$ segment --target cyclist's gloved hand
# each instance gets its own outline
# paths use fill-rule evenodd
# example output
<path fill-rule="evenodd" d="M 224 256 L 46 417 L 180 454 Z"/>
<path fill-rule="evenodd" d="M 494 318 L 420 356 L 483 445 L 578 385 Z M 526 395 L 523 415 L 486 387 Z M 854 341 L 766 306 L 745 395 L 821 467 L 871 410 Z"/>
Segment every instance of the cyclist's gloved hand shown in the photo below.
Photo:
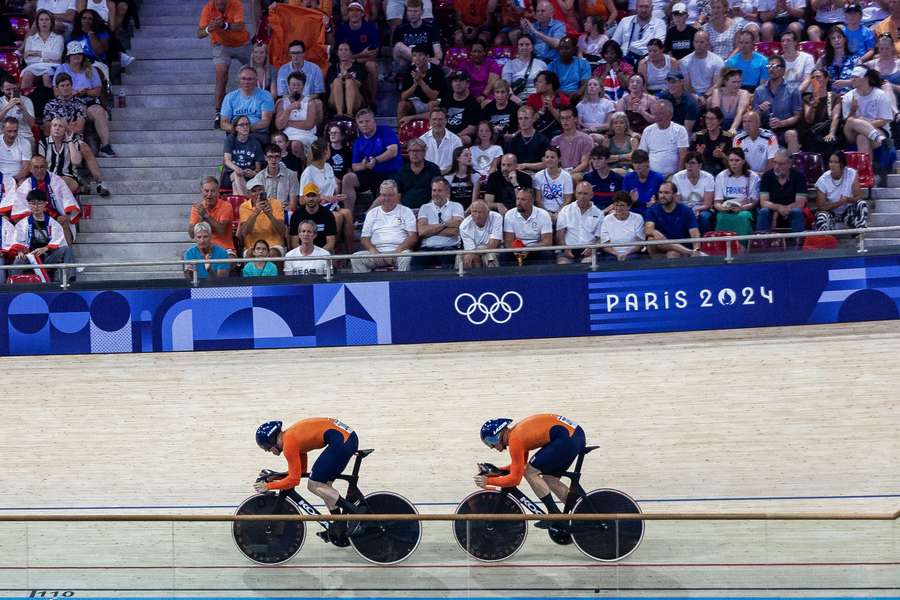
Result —
<path fill-rule="evenodd" d="M 502 474 L 503 472 L 500 468 L 490 463 L 478 463 L 479 474 L 484 475 L 493 475 Z"/>
<path fill-rule="evenodd" d="M 268 491 L 267 488 L 267 483 L 264 481 L 258 481 L 254 483 L 253 487 L 256 492 L 261 493 L 265 493 Z"/>
<path fill-rule="evenodd" d="M 487 487 L 486 478 L 484 475 L 478 475 L 474 477 L 474 481 L 477 487 L 483 488 L 483 489 Z"/>

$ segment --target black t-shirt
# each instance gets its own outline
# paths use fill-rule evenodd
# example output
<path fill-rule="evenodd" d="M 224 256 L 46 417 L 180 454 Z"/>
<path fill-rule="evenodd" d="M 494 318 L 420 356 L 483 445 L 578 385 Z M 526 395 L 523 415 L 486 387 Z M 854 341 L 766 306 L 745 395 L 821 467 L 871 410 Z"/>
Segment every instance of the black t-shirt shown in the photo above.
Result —
<path fill-rule="evenodd" d="M 498 135 L 511 134 L 517 132 L 519 128 L 517 114 L 518 106 L 512 102 L 507 102 L 507 106 L 501 109 L 497 107 L 496 100 L 492 100 L 482 108 L 482 119 L 489 121 Z"/>
<path fill-rule="evenodd" d="M 339 180 L 347 173 L 351 171 L 352 157 L 352 148 L 343 145 L 341 149 L 335 149 L 332 145 L 330 157 L 326 162 L 331 165 L 336 179 Z"/>
<path fill-rule="evenodd" d="M 705 129 L 695 134 L 695 139 L 691 146 L 691 150 L 699 151 L 703 156 L 703 170 L 708 172 L 715 176 L 725 168 L 725 164 L 722 160 L 712 155 L 716 148 L 720 146 L 723 152 L 726 156 L 732 147 L 733 136 L 730 132 L 724 131 L 720 131 L 719 135 L 714 142 L 710 140 L 709 135 Z"/>
<path fill-rule="evenodd" d="M 516 155 L 519 163 L 533 163 L 542 162 L 544 154 L 549 146 L 549 142 L 548 138 L 539 132 L 535 132 L 531 138 L 523 138 L 522 133 L 517 133 L 508 143 L 505 151 Z"/>
<path fill-rule="evenodd" d="M 762 175 L 760 183 L 760 193 L 767 193 L 769 201 L 773 203 L 786 206 L 794 203 L 797 195 L 807 195 L 808 191 L 807 183 L 804 176 L 797 171 L 791 168 L 789 172 L 788 178 L 784 185 L 780 184 L 774 170 L 769 170 Z"/>
<path fill-rule="evenodd" d="M 429 161 L 425 161 L 423 169 L 417 174 L 412 171 L 407 161 L 395 177 L 401 195 L 403 204 L 412 209 L 417 209 L 431 200 L 431 182 L 433 178 L 441 176 L 440 167 Z"/>
<path fill-rule="evenodd" d="M 348 72 L 352 78 L 364 85 L 367 81 L 367 73 L 365 67 L 360 63 L 354 61 L 351 66 Z M 332 63 L 329 67 L 325 76 L 325 88 L 328 92 L 331 88 L 331 84 L 337 79 L 341 72 L 340 67 L 338 63 Z"/>
<path fill-rule="evenodd" d="M 48 246 L 50 239 L 49 228 L 46 220 L 42 221 L 35 220 L 33 220 L 33 225 L 31 233 L 31 238 L 29 247 L 29 251 L 31 251 Z"/>
<path fill-rule="evenodd" d="M 242 169 L 247 169 L 254 168 L 257 163 L 264 164 L 265 160 L 262 145 L 256 137 L 250 136 L 246 142 L 239 141 L 235 135 L 228 135 L 225 140 L 224 149 L 224 153 L 230 153 L 232 161 L 236 166 Z"/>
<path fill-rule="evenodd" d="M 302 203 L 299 207 L 291 216 L 289 224 L 289 236 L 297 236 L 300 222 L 306 220 L 313 220 L 317 225 L 317 234 L 314 241 L 314 245 L 325 248 L 327 236 L 336 236 L 336 224 L 334 216 L 330 210 L 320 207 L 315 213 L 310 214 Z"/>
<path fill-rule="evenodd" d="M 687 25 L 684 31 L 679 32 L 675 26 L 671 27 L 667 30 L 664 51 L 679 60 L 693 52 L 693 40 L 694 36 L 697 31 L 693 26 Z"/>
<path fill-rule="evenodd" d="M 450 200 L 457 202 L 462 205 L 467 210 L 472 201 L 472 196 L 474 189 L 474 185 L 471 174 L 464 177 L 459 177 L 455 174 L 447 176 L 451 190 Z"/>
<path fill-rule="evenodd" d="M 499 169 L 489 175 L 485 188 L 485 194 L 494 196 L 494 201 L 502 204 L 510 209 L 514 208 L 516 204 L 515 196 L 516 190 Z M 532 177 L 518 170 L 516 174 L 518 188 L 532 188 Z"/>
<path fill-rule="evenodd" d="M 442 67 L 436 66 L 429 62 L 427 71 L 424 76 L 425 83 L 433 90 L 438 91 L 438 98 L 446 95 L 448 88 Z M 415 65 L 410 65 L 405 72 L 401 86 L 401 92 L 409 89 L 414 83 L 412 75 Z M 416 97 L 424 102 L 428 102 L 432 100 L 422 91 L 420 86 L 417 85 L 411 97 Z"/>
<path fill-rule="evenodd" d="M 481 108 L 479 104 L 470 94 L 463 100 L 456 100 L 452 94 L 448 94 L 447 96 L 441 99 L 441 106 L 447 110 L 447 129 L 457 134 L 464 130 L 467 126 L 476 126 L 481 119 Z"/>
<path fill-rule="evenodd" d="M 433 55 L 433 44 L 440 44 L 440 35 L 436 29 L 423 22 L 418 28 L 414 28 L 410 23 L 406 22 L 399 26 L 394 32 L 391 44 L 395 45 L 399 42 L 401 42 L 410 48 L 423 43 L 429 47 L 429 56 Z"/>

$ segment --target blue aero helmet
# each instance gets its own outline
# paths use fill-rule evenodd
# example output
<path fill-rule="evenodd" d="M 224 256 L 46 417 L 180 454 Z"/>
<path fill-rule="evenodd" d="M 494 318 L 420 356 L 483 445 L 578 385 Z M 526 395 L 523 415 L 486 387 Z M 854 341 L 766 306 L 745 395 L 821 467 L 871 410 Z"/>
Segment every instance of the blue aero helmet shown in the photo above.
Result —
<path fill-rule="evenodd" d="M 270 450 L 274 447 L 277 440 L 278 433 L 281 433 L 282 421 L 268 421 L 259 426 L 255 435 L 257 445 L 262 449 L 268 452 Z"/>
<path fill-rule="evenodd" d="M 502 431 L 507 428 L 509 424 L 513 422 L 513 420 L 508 418 L 499 418 L 486 421 L 482 427 L 480 433 L 481 440 L 489 447 L 494 447 L 500 440 L 500 436 Z"/>

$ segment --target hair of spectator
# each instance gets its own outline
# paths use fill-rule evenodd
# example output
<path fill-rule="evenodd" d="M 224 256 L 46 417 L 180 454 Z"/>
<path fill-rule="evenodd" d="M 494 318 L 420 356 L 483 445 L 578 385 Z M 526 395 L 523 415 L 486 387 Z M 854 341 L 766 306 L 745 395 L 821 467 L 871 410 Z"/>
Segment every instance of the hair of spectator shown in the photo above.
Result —
<path fill-rule="evenodd" d="M 827 69 L 820 67 L 816 67 L 810 72 L 810 76 L 816 73 L 821 74 L 826 82 L 827 82 L 831 80 Z M 826 90 L 829 86 L 826 83 L 825 88 Z"/>
<path fill-rule="evenodd" d="M 385 179 L 380 185 L 379 189 L 382 193 L 387 188 L 393 189 L 395 192 L 399 192 L 399 188 L 397 182 L 392 179 Z"/>
<path fill-rule="evenodd" d="M 739 157 L 743 161 L 742 174 L 743 176 L 747 176 L 750 172 L 750 168 L 746 160 L 744 151 L 740 148 L 731 148 L 728 153 L 729 156 L 734 155 Z"/>
<path fill-rule="evenodd" d="M 751 32 L 747 30 L 743 30 L 739 32 L 737 37 L 739 38 L 743 36 L 750 36 L 751 40 L 751 42 L 755 35 Z"/>
<path fill-rule="evenodd" d="M 626 113 L 622 111 L 616 111 L 611 114 L 610 119 L 610 130 L 612 130 L 613 122 L 616 120 L 623 122 L 625 126 L 625 134 L 629 136 L 632 134 L 628 117 Z"/>
<path fill-rule="evenodd" d="M 423 4 L 421 0 L 407 0 L 406 4 L 407 8 L 411 7 L 418 8 L 423 8 Z"/>
<path fill-rule="evenodd" d="M 518 187 L 516 190 L 517 194 L 522 193 L 527 195 L 531 201 L 535 201 L 535 190 L 530 187 Z"/>
<path fill-rule="evenodd" d="M 483 40 L 479 39 L 475 39 L 471 44 L 470 48 L 474 48 L 476 45 L 481 47 L 486 50 L 487 49 L 487 45 Z"/>
<path fill-rule="evenodd" d="M 413 146 L 418 147 L 424 149 L 422 150 L 427 150 L 427 145 L 425 141 L 420 138 L 411 138 L 407 143 L 407 150 L 410 150 Z"/>
<path fill-rule="evenodd" d="M 270 246 L 266 240 L 262 238 L 260 238 L 255 241 L 253 245 L 254 249 L 258 244 L 262 244 L 264 245 L 267 252 L 270 248 Z"/>
<path fill-rule="evenodd" d="M 674 182 L 668 180 L 663 182 L 662 182 L 659 187 L 661 190 L 663 186 L 667 186 L 669 187 L 671 192 L 674 194 L 676 193 L 677 189 Z"/>
<path fill-rule="evenodd" d="M 776 152 L 775 157 L 790 159 L 790 152 L 785 148 L 781 148 L 777 151 Z"/>
<path fill-rule="evenodd" d="M 510 83 L 503 79 L 499 79 L 494 86 L 494 91 L 501 90 L 511 91 Z"/>
<path fill-rule="evenodd" d="M 218 179 L 214 177 L 210 176 L 205 176 L 201 178 L 201 189 L 205 185 L 209 183 L 214 184 L 218 188 L 220 184 Z"/>
<path fill-rule="evenodd" d="M 253 67 L 248 64 L 242 65 L 239 71 L 239 74 L 244 72 L 247 71 L 251 71 L 256 77 L 256 71 Z"/>
<path fill-rule="evenodd" d="M 621 60 L 624 56 L 620 44 L 614 40 L 609 40 L 605 42 L 601 49 L 601 56 L 605 56 L 609 51 L 613 51 L 615 54 L 615 61 Z"/>
<path fill-rule="evenodd" d="M 847 164 L 847 159 L 844 151 L 834 151 L 829 157 L 829 161 L 832 156 L 837 158 L 842 168 L 846 168 Z"/>
<path fill-rule="evenodd" d="M 599 33 L 604 33 L 605 31 L 606 22 L 602 19 L 595 15 L 588 15 L 586 18 L 586 22 L 589 22 L 596 27 Z"/>
<path fill-rule="evenodd" d="M 789 30 L 786 30 L 781 34 L 780 39 L 783 41 L 785 37 L 791 37 L 793 41 L 797 42 L 797 36 L 795 32 L 791 30 L 787 29 Z"/>
<path fill-rule="evenodd" d="M 668 111 L 669 114 L 674 114 L 674 109 L 673 104 L 669 100 L 663 99 L 657 99 L 656 105 Z"/>
<path fill-rule="evenodd" d="M 704 114 L 712 113 L 720 122 L 724 120 L 724 114 L 720 107 L 709 107 L 705 109 Z"/>
<path fill-rule="evenodd" d="M 281 149 L 275 143 L 269 143 L 264 148 L 264 155 L 273 154 L 277 154 L 280 158 L 281 154 Z M 317 139 L 316 142 L 322 141 Z"/>
<path fill-rule="evenodd" d="M 574 117 L 576 113 L 576 109 L 571 105 L 568 106 L 562 107 L 558 110 L 561 117 L 564 112 L 570 113 Z"/>
<path fill-rule="evenodd" d="M 289 83 L 293 79 L 298 80 L 305 84 L 307 80 L 306 74 L 302 71 L 293 71 L 288 75 L 287 80 Z"/>
<path fill-rule="evenodd" d="M 446 109 L 440 106 L 434 106 L 429 112 L 429 116 L 433 116 L 436 113 L 444 114 L 442 115 L 446 118 L 447 118 L 447 113 Z"/>
<path fill-rule="evenodd" d="M 548 70 L 543 70 L 538 73 L 535 78 L 543 77 L 544 81 L 550 86 L 554 92 L 558 91 L 560 84 L 559 77 L 555 72 Z"/>
<path fill-rule="evenodd" d="M 294 39 L 296 40 L 292 40 L 288 45 L 288 48 L 299 47 L 303 48 L 304 52 L 306 51 L 306 47 L 305 43 L 301 40 L 300 40 Z"/>
<path fill-rule="evenodd" d="M 604 158 L 609 159 L 611 154 L 608 148 L 604 146 L 598 145 L 593 148 L 590 154 L 590 158 Z"/>
<path fill-rule="evenodd" d="M 783 57 L 779 55 L 775 55 L 768 58 L 768 62 L 770 63 L 774 62 L 778 64 L 782 67 L 785 67 L 785 61 Z"/>
<path fill-rule="evenodd" d="M 629 192 L 620 190 L 613 193 L 612 204 L 624 203 L 630 208 L 633 204 L 633 200 Z"/>
<path fill-rule="evenodd" d="M 458 172 L 459 168 L 459 159 L 465 149 L 470 149 L 464 146 L 459 147 L 455 148 L 452 154 L 452 158 L 450 170 L 449 172 L 454 175 Z M 472 170 L 471 164 L 467 169 L 467 173 L 471 174 Z"/>
<path fill-rule="evenodd" d="M 446 178 L 442 176 L 434 176 L 430 182 L 432 186 L 436 184 L 443 186 L 446 190 L 450 191 L 450 185 Z"/>
<path fill-rule="evenodd" d="M 648 47 L 653 46 L 662 49 L 664 48 L 664 44 L 660 39 L 656 38 L 653 38 L 648 41 L 647 45 Z"/>
<path fill-rule="evenodd" d="M 528 112 L 532 117 L 536 114 L 534 108 L 527 104 L 523 104 L 517 109 L 517 113 L 520 114 L 524 111 L 524 112 Z"/>
<path fill-rule="evenodd" d="M 32 155 L 32 162 L 37 159 L 38 160 L 42 160 L 47 163 L 47 160 L 45 156 L 41 154 L 37 153 L 36 153 Z"/>
<path fill-rule="evenodd" d="M 688 162 L 694 161 L 702 166 L 703 162 L 703 156 L 700 152 L 694 151 L 688 151 L 685 155 L 685 161 L 684 159 L 685 164 Z"/>
<path fill-rule="evenodd" d="M 362 108 L 355 114 L 355 119 L 358 120 L 366 116 L 370 116 L 374 119 L 375 115 L 373 111 L 369 108 Z"/>
<path fill-rule="evenodd" d="M 208 234 L 208 235 L 212 235 L 212 229 L 210 224 L 204 221 L 202 221 L 195 224 L 193 230 L 195 238 L 199 233 L 204 232 Z"/>
<path fill-rule="evenodd" d="M 68 125 L 68 123 L 65 118 L 59 117 L 54 117 L 50 122 L 51 125 L 61 125 L 65 127 L 69 126 Z"/>
<path fill-rule="evenodd" d="M 68 73 L 63 72 L 56 75 L 55 78 L 55 85 L 58 86 L 62 83 L 65 82 L 73 83 L 72 78 Z"/>
<path fill-rule="evenodd" d="M 322 138 L 317 138 L 309 147 L 310 160 L 315 161 L 323 160 L 327 154 L 328 148 L 328 143 Z M 280 153 L 280 149 L 278 149 L 279 155 Z"/>
<path fill-rule="evenodd" d="M 56 23 L 54 15 L 50 12 L 45 9 L 37 10 L 32 26 L 29 31 L 30 35 L 38 32 L 38 20 L 42 14 L 46 14 L 50 19 L 50 30 L 51 32 L 55 31 L 55 27 Z"/>
<path fill-rule="evenodd" d="M 479 198 L 478 198 L 474 200 L 473 200 L 470 205 L 470 209 L 476 205 L 476 204 L 485 209 L 489 211 L 489 207 L 485 201 Z"/>
<path fill-rule="evenodd" d="M 235 126 L 239 125 L 242 120 L 247 120 L 248 124 L 252 124 L 248 115 L 240 115 L 236 117 L 235 117 L 233 125 Z"/>
<path fill-rule="evenodd" d="M 13 77 L 5 71 L 0 71 L 0 84 L 10 83 L 14 85 L 18 85 L 17 79 Z"/>
<path fill-rule="evenodd" d="M 649 154 L 643 150 L 638 149 L 633 151 L 631 156 L 632 164 L 638 164 L 649 163 Z"/>
<path fill-rule="evenodd" d="M 110 33 L 107 24 L 99 14 L 98 12 L 92 9 L 87 8 L 75 14 L 73 25 L 73 30 L 70 39 L 72 39 L 83 34 L 82 25 L 81 27 L 82 18 L 85 13 L 90 13 L 93 17 L 93 31 L 98 34 L 103 33 Z"/>
<path fill-rule="evenodd" d="M 834 47 L 831 41 L 831 38 L 834 33 L 838 33 L 843 39 L 843 47 L 845 54 L 849 54 L 848 49 L 848 39 L 841 25 L 839 24 L 833 26 L 829 29 L 825 39 L 826 40 L 822 64 L 827 65 L 832 65 L 834 61 Z"/>
<path fill-rule="evenodd" d="M 549 145 L 545 151 L 545 153 L 548 152 L 553 152 L 557 157 L 557 159 L 561 159 L 561 152 L 559 146 L 553 145 Z"/>
<path fill-rule="evenodd" d="M 298 225 L 298 229 L 304 225 L 308 225 L 312 228 L 313 232 L 317 232 L 317 226 L 316 222 L 310 219 L 303 219 Z"/>
<path fill-rule="evenodd" d="M 496 140 L 496 132 L 489 120 L 482 120 L 478 123 L 476 131 L 480 131 L 481 126 L 483 125 L 487 126 L 491 134 L 490 140 L 493 144 Z M 477 138 L 476 142 L 472 145 L 478 145 L 478 141 L 480 141 L 480 138 Z"/>
<path fill-rule="evenodd" d="M 505 153 L 501 158 L 501 162 L 504 160 L 511 160 L 516 166 L 518 163 L 518 158 L 516 154 L 512 153 Z"/>
<path fill-rule="evenodd" d="M 631 80 L 638 77 L 644 87 L 646 87 L 646 80 L 643 74 L 642 74 L 638 72 L 634 72 L 633 74 L 629 76 L 629 84 Z"/>
<path fill-rule="evenodd" d="M 48 201 L 48 197 L 46 191 L 36 189 L 32 189 L 26 196 L 26 201 L 29 202 L 36 200 L 46 202 Z"/>
<path fill-rule="evenodd" d="M 574 37 L 570 35 L 566 35 L 561 38 L 560 39 L 560 45 L 564 42 L 568 44 L 570 44 L 574 46 L 577 46 L 577 39 Z"/>
<path fill-rule="evenodd" d="M 739 69 L 731 67 L 723 67 L 721 71 L 721 85 L 723 88 L 727 80 L 735 76 L 741 76 L 743 72 Z"/>
<path fill-rule="evenodd" d="M 865 78 L 867 79 L 870 86 L 874 88 L 880 88 L 883 82 L 879 73 L 876 69 L 868 68 L 866 72 Z"/>
<path fill-rule="evenodd" d="M 19 122 L 15 117 L 8 116 L 3 119 L 3 125 L 13 124 L 17 126 L 18 126 Z"/>

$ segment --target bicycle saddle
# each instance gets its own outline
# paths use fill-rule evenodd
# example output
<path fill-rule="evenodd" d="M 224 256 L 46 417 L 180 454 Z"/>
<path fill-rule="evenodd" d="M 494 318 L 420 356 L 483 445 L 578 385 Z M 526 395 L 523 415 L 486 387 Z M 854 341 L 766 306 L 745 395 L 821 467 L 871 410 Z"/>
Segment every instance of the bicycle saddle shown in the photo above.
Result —
<path fill-rule="evenodd" d="M 360 457 L 363 458 L 374 452 L 374 449 L 363 449 L 361 450 L 357 450 L 355 454 Z"/>
<path fill-rule="evenodd" d="M 506 475 L 510 474 L 508 470 L 504 470 L 490 463 L 477 463 L 479 471 L 479 475 L 491 476 Z"/>

